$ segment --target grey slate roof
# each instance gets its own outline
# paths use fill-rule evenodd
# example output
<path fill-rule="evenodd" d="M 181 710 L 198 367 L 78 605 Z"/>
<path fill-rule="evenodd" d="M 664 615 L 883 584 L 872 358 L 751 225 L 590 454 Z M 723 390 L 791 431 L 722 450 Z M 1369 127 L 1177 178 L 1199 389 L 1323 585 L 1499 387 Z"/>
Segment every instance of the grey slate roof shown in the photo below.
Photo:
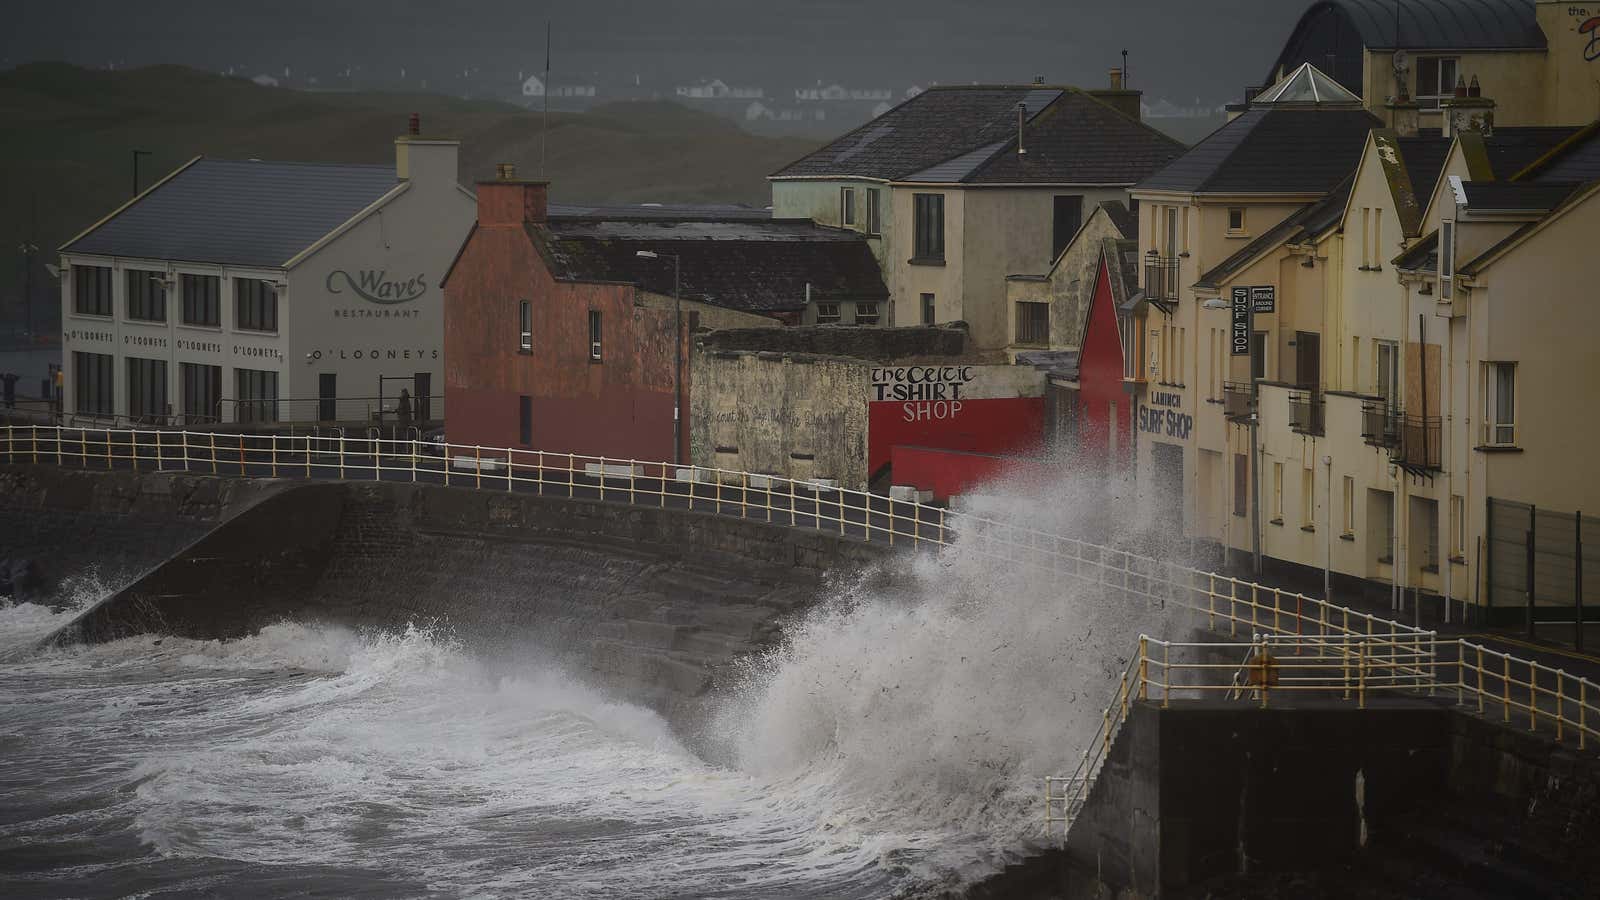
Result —
<path fill-rule="evenodd" d="M 733 309 L 766 313 L 804 309 L 808 282 L 814 299 L 887 300 L 888 294 L 879 267 L 863 236 L 853 231 L 817 226 L 808 220 L 718 221 L 626 220 L 551 218 L 546 225 L 530 227 L 535 239 L 543 245 L 555 277 L 567 280 L 632 283 L 651 293 L 671 296 L 675 269 L 670 255 L 677 255 L 681 269 L 680 296 Z M 641 259 L 635 254 L 642 249 L 661 253 L 661 259 Z"/>
<path fill-rule="evenodd" d="M 392 166 L 243 161 L 199 159 L 107 221 L 61 248 L 63 252 L 278 268 L 400 184 Z"/>
<path fill-rule="evenodd" d="M 1084 92 L 1073 90 L 1066 92 L 1025 127 L 1023 138 L 1026 154 L 1017 154 L 1014 134 L 994 156 L 962 181 L 975 184 L 1036 183 L 1051 182 L 1081 184 L 1134 184 L 1181 156 L 1187 150 L 1183 143 L 1138 120 L 1129 117 Z"/>
<path fill-rule="evenodd" d="M 1510 179 L 1581 130 L 1579 126 L 1515 126 L 1496 128 L 1490 136 L 1483 139 L 1491 170 L 1497 179 Z"/>
<path fill-rule="evenodd" d="M 1392 261 L 1396 268 L 1423 273 L 1433 273 L 1437 271 L 1438 246 L 1439 235 L 1436 230 L 1425 236 L 1410 248 Z"/>
<path fill-rule="evenodd" d="M 897 180 L 946 160 L 1015 136 L 1017 103 L 1027 103 L 1027 117 L 1035 116 L 1061 93 L 1060 88 L 1042 89 L 1032 86 L 934 87 L 778 171 L 773 177 L 838 175 Z"/>
<path fill-rule="evenodd" d="M 1017 183 L 1132 184 L 1183 153 L 1182 143 L 1124 114 L 1086 93 L 1072 88 L 1013 86 L 1005 87 L 935 87 L 774 174 L 774 178 L 840 176 L 916 182 L 984 184 Z M 1022 142 L 1027 154 L 1017 154 L 1017 102 L 1027 109 Z"/>
<path fill-rule="evenodd" d="M 1533 182 L 1495 182 L 1463 181 L 1462 187 L 1466 195 L 1468 209 L 1479 211 L 1548 211 L 1555 208 L 1579 187 L 1578 183 L 1545 181 Z"/>
<path fill-rule="evenodd" d="M 1414 191 L 1425 202 L 1437 183 L 1452 144 L 1441 136 L 1424 137 L 1420 136 L 1412 138 L 1402 137 L 1397 140 L 1401 153 L 1402 162 Z"/>
<path fill-rule="evenodd" d="M 1306 9 L 1287 43 L 1291 46 L 1308 27 L 1316 27 L 1325 16 L 1335 16 L 1354 30 L 1366 49 L 1448 50 L 1491 49 L 1545 49 L 1546 38 L 1536 21 L 1534 0 L 1406 0 L 1401 4 L 1391 0 L 1319 0 Z"/>
<path fill-rule="evenodd" d="M 1540 161 L 1537 167 L 1521 176 L 1524 180 L 1541 181 L 1589 181 L 1600 180 L 1600 120 L 1580 130 L 1555 150 L 1548 159 Z"/>
<path fill-rule="evenodd" d="M 1250 109 L 1222 127 L 1170 165 L 1138 184 L 1134 190 L 1165 190 L 1195 193 L 1278 194 L 1289 193 L 1321 194 L 1331 190 L 1356 168 L 1369 130 L 1382 124 L 1377 117 L 1364 109 L 1314 109 L 1266 107 Z"/>

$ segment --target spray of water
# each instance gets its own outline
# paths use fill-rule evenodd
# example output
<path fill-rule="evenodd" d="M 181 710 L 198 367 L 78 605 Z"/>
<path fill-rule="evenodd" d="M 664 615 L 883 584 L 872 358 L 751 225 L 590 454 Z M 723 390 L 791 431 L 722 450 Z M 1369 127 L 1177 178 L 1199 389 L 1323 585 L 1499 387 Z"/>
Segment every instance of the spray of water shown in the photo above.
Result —
<path fill-rule="evenodd" d="M 761 777 L 821 783 L 856 815 L 893 817 L 901 821 L 873 824 L 935 832 L 954 853 L 933 853 L 924 861 L 946 880 L 964 880 L 1027 850 L 1040 836 L 1043 776 L 1071 770 L 1096 728 L 1141 632 L 1159 636 L 1174 626 L 1177 615 L 1081 581 L 1001 559 L 982 541 L 968 539 L 934 555 L 921 555 L 855 581 L 788 631 L 782 646 L 746 665 L 717 722 L 724 749 L 740 767 Z M 1012 483 L 971 499 L 965 510 L 1057 535 L 1099 526 L 1122 486 L 1119 482 L 1083 480 L 1054 485 Z"/>

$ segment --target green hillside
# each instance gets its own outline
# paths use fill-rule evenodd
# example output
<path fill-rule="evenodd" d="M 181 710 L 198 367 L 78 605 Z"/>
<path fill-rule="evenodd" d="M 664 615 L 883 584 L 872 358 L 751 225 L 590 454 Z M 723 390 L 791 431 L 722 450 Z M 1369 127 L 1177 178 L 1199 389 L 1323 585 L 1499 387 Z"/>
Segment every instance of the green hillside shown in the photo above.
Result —
<path fill-rule="evenodd" d="M 40 263 L 53 262 L 55 248 L 131 196 L 133 149 L 151 151 L 139 164 L 144 186 L 195 156 L 343 162 L 391 163 L 394 137 L 405 132 L 408 113 L 420 112 L 426 134 L 462 139 L 462 183 L 493 176 L 495 163 L 512 161 L 526 177 L 539 173 L 541 116 L 511 105 L 419 94 L 295 92 L 171 65 L 111 73 L 48 62 L 0 72 L 0 203 L 0 319 L 10 325 L 19 319 L 24 269 L 18 246 L 31 237 L 41 249 Z M 810 140 L 751 136 L 729 121 L 667 103 L 627 103 L 604 106 L 586 113 L 551 113 L 547 172 L 554 202 L 770 202 L 765 175 L 814 147 Z"/>

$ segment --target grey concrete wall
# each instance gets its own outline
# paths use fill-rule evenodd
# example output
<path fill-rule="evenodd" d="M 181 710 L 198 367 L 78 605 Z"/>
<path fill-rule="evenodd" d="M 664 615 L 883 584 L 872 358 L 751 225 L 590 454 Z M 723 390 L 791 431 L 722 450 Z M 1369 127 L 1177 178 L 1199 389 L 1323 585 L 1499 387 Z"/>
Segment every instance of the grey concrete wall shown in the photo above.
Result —
<path fill-rule="evenodd" d="M 868 417 L 871 365 L 857 360 L 791 353 L 697 352 L 692 359 L 690 414 L 691 458 L 696 465 L 776 475 L 796 479 L 824 478 L 836 480 L 841 487 L 858 491 L 866 489 Z"/>
<path fill-rule="evenodd" d="M 1600 764 L 1591 755 L 1542 735 L 1421 699 L 1380 701 L 1364 710 L 1351 703 L 1276 706 L 1263 710 L 1247 702 L 1182 702 L 1163 710 L 1154 702 L 1134 705 L 1065 847 L 1012 867 L 968 896 L 1016 898 L 1189 897 L 1565 897 L 1592 896 L 1600 871 L 1593 847 L 1600 836 Z"/>
<path fill-rule="evenodd" d="M 632 507 L 618 504 L 411 484 L 310 482 L 285 484 L 83 616 L 61 639 L 103 640 L 153 631 L 207 639 L 241 637 L 280 619 L 393 629 L 411 624 L 443 626 L 487 658 L 551 658 L 636 702 L 645 702 L 686 724 L 715 685 L 720 666 L 775 641 L 785 620 L 818 599 L 828 577 L 854 572 L 881 558 L 886 549 L 833 535 L 694 511 Z M 162 477 L 112 473 L 84 478 L 116 485 Z M 163 516 L 154 513 L 122 520 L 133 531 Z M 241 490 L 225 479 L 199 479 L 224 490 Z"/>
<path fill-rule="evenodd" d="M 95 473 L 40 466 L 0 466 L 0 560 L 29 560 L 37 569 L 44 583 L 22 598 L 46 604 L 75 602 L 79 591 L 101 586 L 108 592 L 117 590 L 193 542 L 231 516 L 281 489 L 281 484 L 265 481 L 235 481 L 183 474 Z"/>

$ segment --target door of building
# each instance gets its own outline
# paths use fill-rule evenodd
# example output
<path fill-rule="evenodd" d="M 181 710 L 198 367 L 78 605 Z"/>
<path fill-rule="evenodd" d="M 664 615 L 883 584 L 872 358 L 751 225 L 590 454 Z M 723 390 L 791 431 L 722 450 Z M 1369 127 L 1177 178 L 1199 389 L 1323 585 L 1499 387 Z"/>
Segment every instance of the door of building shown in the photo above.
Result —
<path fill-rule="evenodd" d="M 431 372 L 418 372 L 413 375 L 413 400 L 415 419 L 419 425 L 431 420 Z"/>
<path fill-rule="evenodd" d="M 1316 391 L 1320 383 L 1320 335 L 1316 333 L 1296 332 L 1296 386 Z"/>
<path fill-rule="evenodd" d="M 319 421 L 335 421 L 337 417 L 337 396 L 336 373 L 320 373 L 319 378 L 319 393 L 318 416 Z"/>
<path fill-rule="evenodd" d="M 1150 500 L 1154 510 L 1153 521 L 1158 530 L 1170 537 L 1182 536 L 1184 504 L 1184 449 L 1182 445 L 1153 442 L 1151 446 L 1152 484 L 1154 495 Z"/>

